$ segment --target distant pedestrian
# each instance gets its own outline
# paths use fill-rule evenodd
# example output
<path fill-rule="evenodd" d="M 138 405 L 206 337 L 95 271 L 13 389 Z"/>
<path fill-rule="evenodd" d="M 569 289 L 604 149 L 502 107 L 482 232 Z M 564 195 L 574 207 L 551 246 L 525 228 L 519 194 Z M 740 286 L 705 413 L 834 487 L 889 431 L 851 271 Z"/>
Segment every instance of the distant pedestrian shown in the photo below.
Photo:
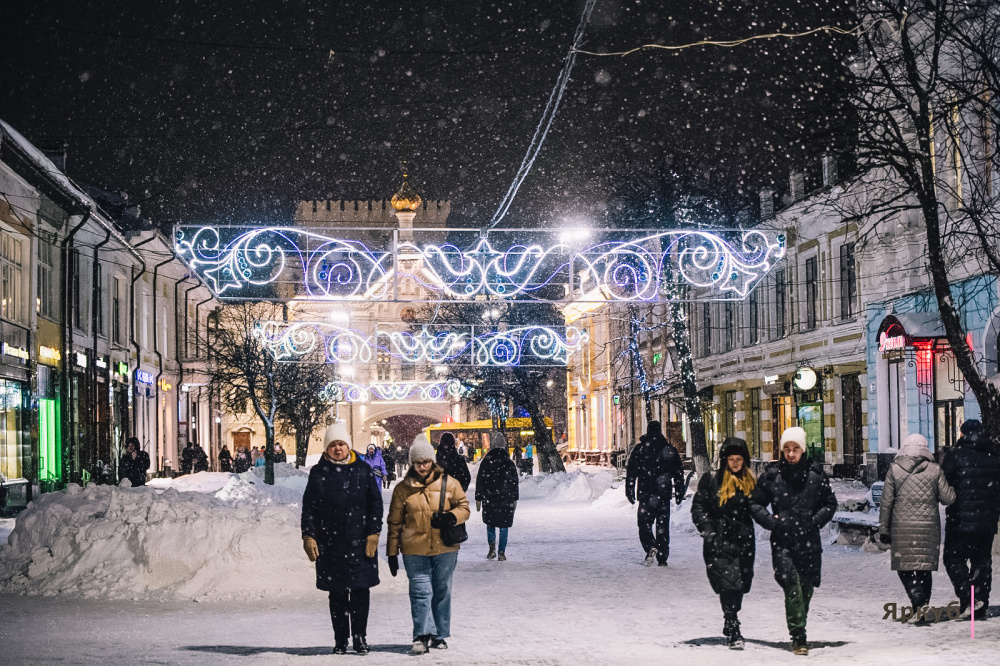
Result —
<path fill-rule="evenodd" d="M 334 654 L 346 654 L 349 636 L 355 652 L 366 655 L 370 650 L 366 640 L 370 601 L 370 588 L 379 584 L 377 548 L 382 525 L 383 509 L 381 490 L 373 471 L 351 448 L 351 438 L 344 423 L 338 421 L 329 426 L 324 435 L 325 452 L 318 463 L 311 468 L 303 499 L 301 521 L 303 546 L 310 560 L 316 563 L 316 584 L 318 589 L 329 592 L 329 606 L 335 637 Z"/>
<path fill-rule="evenodd" d="M 245 447 L 239 447 L 234 462 L 234 472 L 238 474 L 246 472 L 252 467 L 253 463 L 252 457 Z"/>
<path fill-rule="evenodd" d="M 392 447 L 385 447 L 382 451 L 383 458 L 386 469 L 386 474 L 383 480 L 383 488 L 388 488 L 391 481 L 395 479 L 395 454 Z"/>
<path fill-rule="evenodd" d="M 380 486 L 381 487 L 388 474 L 386 465 L 380 450 L 373 444 L 369 444 L 363 460 L 371 466 Z"/>
<path fill-rule="evenodd" d="M 131 437 L 126 440 L 126 451 L 122 456 L 119 463 L 119 483 L 125 479 L 128 479 L 132 487 L 144 486 L 146 482 L 147 471 L 150 467 L 150 459 L 148 453 L 140 449 L 140 443 L 137 437 Z"/>
<path fill-rule="evenodd" d="M 233 472 L 233 458 L 231 453 L 228 448 L 228 446 L 224 444 L 219 454 L 220 472 L 229 473 Z"/>
<path fill-rule="evenodd" d="M 273 460 L 274 463 L 287 463 L 287 455 L 281 444 L 276 442 L 274 447 Z"/>
<path fill-rule="evenodd" d="M 181 462 L 180 470 L 182 474 L 188 474 L 192 473 L 196 457 L 196 452 L 193 442 L 188 441 L 186 446 L 182 451 L 180 458 Z"/>
<path fill-rule="evenodd" d="M 194 457 L 193 472 L 207 472 L 209 468 L 209 459 L 205 451 L 199 446 L 194 446 Z"/>
<path fill-rule="evenodd" d="M 755 549 L 755 536 L 753 520 L 750 513 L 751 495 L 757 480 L 749 467 L 750 455 L 745 440 L 727 437 L 720 450 L 720 469 L 716 472 L 706 472 L 701 478 L 692 501 L 691 511 L 693 520 L 703 538 L 703 556 L 712 590 L 720 596 L 724 619 L 723 633 L 730 649 L 743 649 L 744 642 L 738 617 L 744 595 L 750 592 L 754 571 Z"/>
<path fill-rule="evenodd" d="M 258 447 L 253 447 L 251 454 L 251 458 L 253 462 L 253 467 L 266 467 L 266 456 L 265 451 L 257 448 Z"/>
<path fill-rule="evenodd" d="M 956 499 L 946 510 L 945 536 L 943 562 L 959 600 L 962 614 L 965 618 L 974 613 L 975 619 L 985 619 L 988 610 L 992 581 L 992 547 L 1000 519 L 1000 454 L 995 444 L 984 432 L 980 420 L 969 420 L 961 425 L 961 437 L 942 463 L 942 470 L 948 482 L 955 491 Z M 975 608 L 970 608 L 972 585 L 975 589 Z"/>
<path fill-rule="evenodd" d="M 403 478 L 408 469 L 409 451 L 408 447 L 400 445 L 395 459 L 397 475 L 397 478 Z"/>
<path fill-rule="evenodd" d="M 409 580 L 409 594 L 413 627 L 412 654 L 424 654 L 430 649 L 446 649 L 450 633 L 452 581 L 458 555 L 459 545 L 446 546 L 441 539 L 441 528 L 466 522 L 470 516 L 467 498 L 459 483 L 449 478 L 443 489 L 444 470 L 434 463 L 434 450 L 425 437 L 420 436 L 409 449 L 410 468 L 406 475 L 394 488 L 388 516 L 388 530 L 386 552 L 391 573 L 394 577 L 399 569 L 398 554 L 402 549 L 404 566 Z M 444 512 L 440 513 L 442 492 L 444 496 Z"/>
<path fill-rule="evenodd" d="M 821 578 L 822 550 L 820 528 L 831 520 L 837 508 L 837 501 L 821 465 L 811 463 L 805 454 L 806 432 L 800 427 L 789 427 L 780 437 L 781 457 L 778 462 L 770 464 L 761 476 L 752 494 L 751 513 L 755 521 L 771 532 L 772 565 L 775 579 L 784 591 L 786 622 L 790 634 L 793 652 L 798 655 L 808 655 L 806 627 L 809 607 L 814 589 L 820 586 Z"/>
<path fill-rule="evenodd" d="M 466 460 L 459 454 L 453 433 L 445 432 L 441 436 L 436 453 L 436 463 L 443 468 L 448 475 L 456 480 L 462 487 L 463 491 L 467 491 L 471 481 L 471 475 Z"/>
<path fill-rule="evenodd" d="M 931 571 L 937 571 L 940 558 L 941 530 L 939 504 L 950 505 L 955 501 L 955 494 L 928 448 L 926 438 L 914 432 L 905 439 L 886 475 L 880 506 L 880 540 L 891 547 L 891 568 L 897 572 L 915 612 L 930 603 L 932 583 Z M 929 623 L 922 616 L 918 624 Z"/>
<path fill-rule="evenodd" d="M 679 505 L 685 494 L 684 474 L 680 455 L 662 434 L 659 421 L 650 421 L 646 432 L 632 451 L 628 461 L 625 486 L 626 497 L 631 504 L 639 503 L 637 518 L 641 546 L 646 554 L 645 562 L 649 566 L 666 566 L 669 554 L 669 529 L 670 503 L 672 496 Z"/>
<path fill-rule="evenodd" d="M 484 457 L 479 467 L 475 497 L 477 511 L 482 510 L 482 518 L 487 530 L 488 548 L 487 559 L 507 560 L 505 552 L 508 541 L 509 529 L 512 525 L 519 495 L 519 478 L 515 463 L 510 459 L 506 444 L 500 432 L 495 432 L 490 435 L 491 449 Z M 499 544 L 497 544 L 497 530 L 499 530 Z"/>

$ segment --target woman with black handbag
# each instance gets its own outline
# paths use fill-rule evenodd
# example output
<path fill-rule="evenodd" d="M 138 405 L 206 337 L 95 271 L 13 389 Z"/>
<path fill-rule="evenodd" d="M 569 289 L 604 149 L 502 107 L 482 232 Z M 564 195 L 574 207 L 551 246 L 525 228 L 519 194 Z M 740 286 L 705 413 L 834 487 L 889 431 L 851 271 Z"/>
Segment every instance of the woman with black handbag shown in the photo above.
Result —
<path fill-rule="evenodd" d="M 447 476 L 434 461 L 435 451 L 424 435 L 419 435 L 409 450 L 410 469 L 394 489 L 388 516 L 387 556 L 391 574 L 395 576 L 399 569 L 398 554 L 402 549 L 404 566 L 408 575 L 413 634 L 412 654 L 425 654 L 429 648 L 446 650 L 450 631 L 452 580 L 465 523 L 470 515 L 468 501 L 460 484 Z"/>

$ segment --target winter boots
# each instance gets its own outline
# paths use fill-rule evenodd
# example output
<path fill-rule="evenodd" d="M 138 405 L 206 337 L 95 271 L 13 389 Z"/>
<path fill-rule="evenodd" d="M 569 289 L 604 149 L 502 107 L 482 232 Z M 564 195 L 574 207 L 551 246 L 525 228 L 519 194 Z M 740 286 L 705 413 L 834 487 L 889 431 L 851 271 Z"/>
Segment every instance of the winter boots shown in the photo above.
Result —
<path fill-rule="evenodd" d="M 413 655 L 420 655 L 428 653 L 428 644 L 430 640 L 431 636 L 418 636 L 413 642 L 410 654 Z"/>
<path fill-rule="evenodd" d="M 724 636 L 727 638 L 727 644 L 730 649 L 737 650 L 742 650 L 744 647 L 744 639 L 741 634 L 740 625 L 739 620 L 734 617 L 726 619 L 723 631 Z"/>
<path fill-rule="evenodd" d="M 487 559 L 492 560 L 496 558 L 497 556 L 495 544 L 491 542 L 489 545 L 489 551 L 487 555 Z"/>
<path fill-rule="evenodd" d="M 659 557 L 657 548 L 653 547 L 648 552 L 644 562 L 645 566 L 657 566 Z"/>
<path fill-rule="evenodd" d="M 499 553 L 498 551 L 497 557 L 498 561 L 506 561 L 506 557 L 504 552 L 500 551 Z"/>
<path fill-rule="evenodd" d="M 431 640 L 429 647 L 433 649 L 442 650 L 448 649 L 448 645 L 444 639 L 435 638 Z"/>
<path fill-rule="evenodd" d="M 367 654 L 371 651 L 366 641 L 366 637 L 361 635 L 354 635 L 353 638 L 353 648 L 356 653 L 361 654 Z"/>
<path fill-rule="evenodd" d="M 795 655 L 802 656 L 808 656 L 809 650 L 805 634 L 797 634 L 792 636 L 792 650 Z"/>

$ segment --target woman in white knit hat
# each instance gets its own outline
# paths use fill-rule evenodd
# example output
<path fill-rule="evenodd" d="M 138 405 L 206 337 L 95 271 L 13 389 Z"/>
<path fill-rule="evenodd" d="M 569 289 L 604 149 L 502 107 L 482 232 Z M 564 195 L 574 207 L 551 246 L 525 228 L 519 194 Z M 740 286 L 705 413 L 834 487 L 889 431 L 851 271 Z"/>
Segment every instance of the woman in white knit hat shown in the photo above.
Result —
<path fill-rule="evenodd" d="M 394 577 L 399 569 L 398 554 L 402 549 L 403 561 L 409 580 L 409 591 L 413 629 L 413 654 L 425 654 L 429 648 L 446 649 L 450 631 L 452 578 L 457 561 L 459 545 L 446 546 L 441 539 L 440 528 L 463 523 L 469 518 L 470 512 L 465 493 L 459 482 L 444 475 L 444 470 L 434 462 L 436 452 L 422 433 L 414 441 L 409 451 L 410 468 L 406 475 L 395 487 L 391 501 L 388 517 L 387 553 L 390 571 Z M 438 516 L 441 504 L 442 485 L 446 478 L 444 497 L 444 512 Z"/>
<path fill-rule="evenodd" d="M 353 648 L 359 655 L 369 652 L 366 636 L 370 602 L 370 588 L 379 584 L 377 549 L 383 514 L 381 488 L 372 468 L 352 450 L 350 433 L 344 423 L 338 421 L 328 427 L 324 436 L 325 451 L 319 462 L 311 469 L 303 500 L 301 526 L 304 548 L 310 561 L 316 562 L 317 588 L 329 592 L 329 605 L 335 636 L 334 654 L 346 654 L 349 637 L 353 638 Z"/>

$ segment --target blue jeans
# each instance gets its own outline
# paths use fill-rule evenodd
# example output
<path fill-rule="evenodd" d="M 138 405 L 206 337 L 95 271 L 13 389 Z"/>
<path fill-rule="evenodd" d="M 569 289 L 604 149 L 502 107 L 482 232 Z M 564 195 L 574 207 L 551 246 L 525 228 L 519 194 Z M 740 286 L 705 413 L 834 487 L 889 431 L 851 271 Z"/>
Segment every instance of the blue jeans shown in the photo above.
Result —
<path fill-rule="evenodd" d="M 508 538 L 508 528 L 505 527 L 497 528 L 487 525 L 487 536 L 489 544 L 494 544 L 496 541 L 496 530 L 499 529 L 499 541 L 498 552 L 505 552 Z"/>
<path fill-rule="evenodd" d="M 430 636 L 441 640 L 450 637 L 451 597 L 452 580 L 458 557 L 458 551 L 431 556 L 403 555 L 403 562 L 409 581 L 409 592 L 414 640 L 422 636 Z"/>

